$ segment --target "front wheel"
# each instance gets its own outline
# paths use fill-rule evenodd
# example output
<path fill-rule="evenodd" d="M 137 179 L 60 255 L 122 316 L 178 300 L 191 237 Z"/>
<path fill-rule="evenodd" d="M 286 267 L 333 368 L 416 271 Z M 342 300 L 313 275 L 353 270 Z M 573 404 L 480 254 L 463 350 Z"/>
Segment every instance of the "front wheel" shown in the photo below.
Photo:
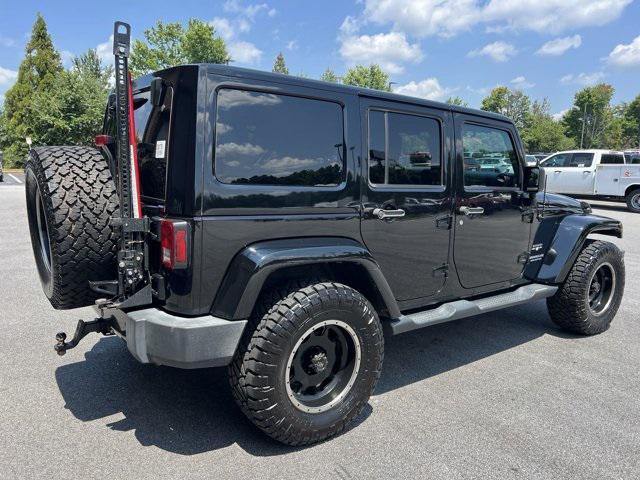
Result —
<path fill-rule="evenodd" d="M 582 250 L 566 279 L 554 296 L 546 300 L 551 320 L 562 328 L 571 332 L 586 335 L 593 335 L 606 331 L 616 314 L 622 299 L 625 282 L 625 270 L 622 252 L 613 243 L 602 241 L 596 241 L 591 243 Z"/>
<path fill-rule="evenodd" d="M 340 433 L 362 410 L 374 389 L 380 374 L 384 347 L 382 328 L 377 314 L 367 299 L 352 288 L 338 283 L 322 282 L 306 286 L 298 285 L 275 296 L 267 296 L 264 307 L 259 307 L 229 370 L 234 397 L 247 417 L 263 431 L 280 442 L 291 445 L 308 445 L 322 441 Z"/>
<path fill-rule="evenodd" d="M 626 196 L 626 202 L 629 210 L 635 213 L 640 213 L 640 189 L 636 189 L 629 192 Z"/>

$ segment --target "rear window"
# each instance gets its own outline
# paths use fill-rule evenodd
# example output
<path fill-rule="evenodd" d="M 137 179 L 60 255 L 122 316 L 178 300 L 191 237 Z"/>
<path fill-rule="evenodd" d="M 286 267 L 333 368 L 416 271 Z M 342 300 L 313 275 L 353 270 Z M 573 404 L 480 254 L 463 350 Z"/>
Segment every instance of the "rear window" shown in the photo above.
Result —
<path fill-rule="evenodd" d="M 150 90 L 134 94 L 134 114 L 140 171 L 141 191 L 143 197 L 164 200 L 166 184 L 166 174 L 168 155 L 171 108 L 173 92 L 172 88 L 167 88 L 164 97 L 164 104 L 159 107 L 155 107 L 150 103 Z"/>
<path fill-rule="evenodd" d="M 344 151 L 343 114 L 342 106 L 334 102 L 276 94 L 232 89 L 221 89 L 217 96 L 215 167 L 215 176 L 221 182 L 229 184 L 277 185 L 319 187 L 336 186 L 342 183 L 345 177 Z"/>
<path fill-rule="evenodd" d="M 167 88 L 164 97 L 164 102 L 162 106 L 154 108 L 150 101 L 150 93 L 148 89 L 134 93 L 134 117 L 140 169 L 141 194 L 144 198 L 164 201 L 166 182 L 166 170 L 168 155 L 168 150 L 171 110 L 173 92 L 172 88 Z M 105 133 L 116 139 L 115 96 L 111 94 L 104 126 Z"/>
<path fill-rule="evenodd" d="M 623 154 L 602 154 L 601 159 L 601 164 L 623 164 L 625 163 Z"/>

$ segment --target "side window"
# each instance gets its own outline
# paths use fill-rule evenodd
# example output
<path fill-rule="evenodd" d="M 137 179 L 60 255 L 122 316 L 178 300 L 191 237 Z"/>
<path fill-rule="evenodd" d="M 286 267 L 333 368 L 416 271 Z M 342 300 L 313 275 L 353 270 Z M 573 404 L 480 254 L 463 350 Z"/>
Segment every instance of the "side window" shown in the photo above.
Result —
<path fill-rule="evenodd" d="M 218 92 L 217 101 L 215 160 L 215 174 L 219 181 L 230 184 L 286 185 L 291 186 L 337 186 L 345 179 L 343 117 L 342 107 L 337 103 L 291 96 L 231 89 L 222 89 Z"/>
<path fill-rule="evenodd" d="M 572 155 L 569 166 L 571 167 L 584 168 L 589 167 L 593 164 L 594 153 L 578 152 Z"/>
<path fill-rule="evenodd" d="M 377 111 L 369 111 L 369 179 L 372 184 L 381 185 L 411 186 L 415 185 L 426 186 L 437 186 L 442 185 L 442 161 L 440 123 L 435 119 L 416 115 Z"/>
<path fill-rule="evenodd" d="M 562 154 L 557 154 L 550 157 L 541 164 L 544 167 L 568 167 L 570 163 L 572 155 L 571 153 L 560 153 Z"/>
<path fill-rule="evenodd" d="M 464 186 L 509 187 L 517 187 L 519 183 L 520 164 L 511 137 L 507 131 L 494 128 L 470 124 L 463 125 L 464 173 Z"/>
<path fill-rule="evenodd" d="M 600 163 L 603 164 L 624 164 L 624 156 L 620 154 L 602 154 Z"/>

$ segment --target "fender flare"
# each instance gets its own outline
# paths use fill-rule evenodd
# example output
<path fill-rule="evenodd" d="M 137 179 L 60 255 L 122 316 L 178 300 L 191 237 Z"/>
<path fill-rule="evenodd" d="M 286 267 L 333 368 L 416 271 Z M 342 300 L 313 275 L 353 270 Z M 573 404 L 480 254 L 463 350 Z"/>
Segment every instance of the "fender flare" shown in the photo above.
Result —
<path fill-rule="evenodd" d="M 586 243 L 589 235 L 594 234 L 608 235 L 622 238 L 623 228 L 621 221 L 594 215 L 568 215 L 563 217 L 551 217 L 543 219 L 534 239 L 528 263 L 524 272 L 525 277 L 538 283 L 557 284 L 563 283 L 569 272 Z"/>
<path fill-rule="evenodd" d="M 394 296 L 379 266 L 365 246 L 352 239 L 340 237 L 305 237 L 300 238 L 264 241 L 247 246 L 234 257 L 229 266 L 211 308 L 212 315 L 228 319 L 243 320 L 249 317 L 265 283 L 271 274 L 281 269 L 299 266 L 329 264 L 350 264 L 363 268 L 378 292 L 391 318 L 399 318 L 400 311 Z"/>

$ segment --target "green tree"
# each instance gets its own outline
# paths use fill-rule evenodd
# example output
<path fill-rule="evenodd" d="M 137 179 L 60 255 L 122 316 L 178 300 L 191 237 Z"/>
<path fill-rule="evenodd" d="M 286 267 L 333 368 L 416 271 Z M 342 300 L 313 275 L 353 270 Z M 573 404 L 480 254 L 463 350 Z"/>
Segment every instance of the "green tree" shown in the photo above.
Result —
<path fill-rule="evenodd" d="M 339 81 L 339 77 L 335 74 L 333 70 L 327 68 L 320 77 L 320 80 L 323 81 L 334 83 L 338 83 Z"/>
<path fill-rule="evenodd" d="M 227 63 L 231 60 L 224 40 L 217 35 L 214 27 L 200 20 L 192 18 L 188 20 L 186 28 L 180 22 L 164 23 L 159 20 L 155 26 L 144 31 L 145 41 L 139 40 L 134 40 L 130 57 L 130 67 L 133 76 L 137 76 L 173 66 L 188 63 Z"/>
<path fill-rule="evenodd" d="M 629 138 L 630 144 L 633 148 L 640 148 L 640 95 L 637 95 L 633 101 L 628 104 L 624 115 L 627 122 L 627 127 L 626 134 Z"/>
<path fill-rule="evenodd" d="M 550 103 L 546 97 L 541 101 L 536 100 L 532 103 L 526 127 L 521 132 L 521 137 L 527 152 L 551 152 L 570 149 L 575 147 L 574 142 L 564 134 L 564 129 L 560 122 L 554 120 L 550 113 Z"/>
<path fill-rule="evenodd" d="M 26 46 L 25 58 L 19 66 L 17 82 L 6 92 L 4 103 L 2 145 L 8 165 L 22 165 L 28 149 L 25 138 L 34 134 L 34 124 L 40 112 L 30 109 L 33 97 L 50 91 L 58 74 L 62 71 L 60 56 L 54 47 L 44 19 L 39 13 L 32 29 L 31 36 Z"/>
<path fill-rule="evenodd" d="M 358 65 L 348 70 L 343 78 L 343 83 L 345 84 L 386 91 L 391 91 L 389 79 L 389 75 L 378 65 L 372 63 L 369 67 Z"/>
<path fill-rule="evenodd" d="M 609 144 L 606 133 L 613 118 L 613 114 L 610 104 L 615 89 L 610 85 L 602 83 L 592 86 L 586 87 L 575 94 L 573 107 L 563 116 L 563 125 L 568 136 L 573 139 L 574 143 L 582 148 L 608 148 Z"/>
<path fill-rule="evenodd" d="M 33 144 L 64 145 L 75 145 L 92 144 L 94 136 L 100 130 L 107 98 L 112 68 L 102 66 L 95 50 L 90 50 L 84 54 L 74 59 L 71 70 L 60 72 L 56 77 L 50 91 L 42 91 L 35 94 L 29 107 L 33 114 Z"/>
<path fill-rule="evenodd" d="M 449 97 L 446 101 L 447 104 L 459 106 L 468 107 L 469 106 L 467 102 L 460 97 L 459 96 L 455 96 L 453 97 Z"/>
<path fill-rule="evenodd" d="M 510 118 L 514 123 L 518 129 L 524 129 L 528 123 L 528 119 L 531 107 L 531 102 L 528 96 L 519 90 L 511 90 L 503 85 L 495 88 L 482 101 L 481 108 L 484 110 L 502 114 Z"/>
<path fill-rule="evenodd" d="M 274 63 L 272 70 L 272 72 L 277 73 L 288 75 L 289 71 L 286 65 L 284 57 L 281 51 L 277 56 Z"/>

